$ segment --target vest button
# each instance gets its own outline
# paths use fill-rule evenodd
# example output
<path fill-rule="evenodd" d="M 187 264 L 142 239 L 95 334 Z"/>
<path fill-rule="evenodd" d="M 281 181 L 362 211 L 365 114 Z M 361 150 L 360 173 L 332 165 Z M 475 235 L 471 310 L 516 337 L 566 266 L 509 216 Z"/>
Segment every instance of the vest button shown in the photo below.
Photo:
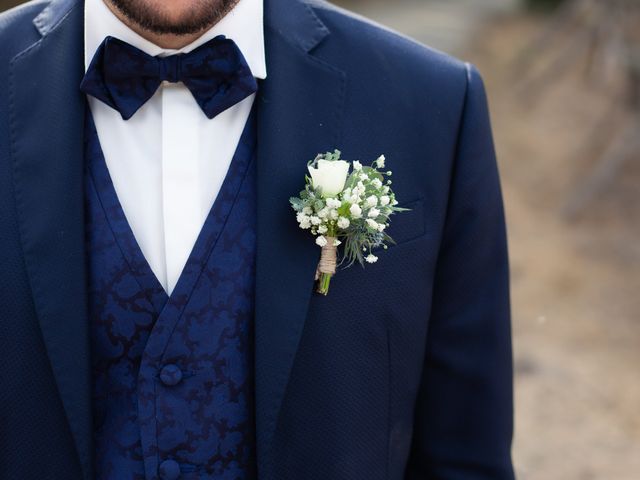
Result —
<path fill-rule="evenodd" d="M 160 379 L 164 385 L 169 386 L 173 386 L 179 383 L 182 379 L 182 373 L 179 367 L 174 364 L 167 364 L 161 369 L 160 374 Z"/>
<path fill-rule="evenodd" d="M 159 464 L 159 475 L 162 480 L 177 480 L 180 476 L 180 468 L 177 462 L 173 460 L 166 460 Z"/>

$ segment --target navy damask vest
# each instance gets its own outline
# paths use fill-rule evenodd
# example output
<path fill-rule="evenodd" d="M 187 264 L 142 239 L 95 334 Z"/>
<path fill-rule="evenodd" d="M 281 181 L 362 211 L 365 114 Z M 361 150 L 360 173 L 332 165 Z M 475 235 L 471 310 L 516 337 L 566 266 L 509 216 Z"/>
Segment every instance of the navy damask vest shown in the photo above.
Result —
<path fill-rule="evenodd" d="M 85 140 L 86 228 L 89 304 L 92 350 L 95 463 L 96 478 L 114 480 L 143 479 L 255 479 L 255 446 L 253 402 L 253 336 L 256 197 L 255 176 L 255 114 L 254 110 L 247 123 L 223 184 L 176 286 L 168 297 L 144 257 L 128 224 L 113 187 L 90 113 L 87 117 Z"/>

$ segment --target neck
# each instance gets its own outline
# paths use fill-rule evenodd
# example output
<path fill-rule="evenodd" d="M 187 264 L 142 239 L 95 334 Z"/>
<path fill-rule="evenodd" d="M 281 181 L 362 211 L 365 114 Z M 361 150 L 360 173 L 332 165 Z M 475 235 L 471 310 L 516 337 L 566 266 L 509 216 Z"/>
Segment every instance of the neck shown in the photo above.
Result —
<path fill-rule="evenodd" d="M 149 31 L 143 28 L 125 15 L 108 0 L 103 1 L 114 15 L 128 27 L 142 37 L 147 40 L 162 48 L 176 50 L 185 47 L 196 40 L 213 25 L 207 27 L 200 31 L 194 33 L 182 35 L 166 34 L 161 34 Z"/>

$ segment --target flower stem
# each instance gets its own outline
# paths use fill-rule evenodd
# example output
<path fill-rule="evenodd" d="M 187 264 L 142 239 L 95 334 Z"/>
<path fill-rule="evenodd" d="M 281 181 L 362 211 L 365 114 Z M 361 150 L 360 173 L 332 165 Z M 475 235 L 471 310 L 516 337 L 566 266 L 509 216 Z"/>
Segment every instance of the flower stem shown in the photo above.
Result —
<path fill-rule="evenodd" d="M 328 294 L 330 282 L 332 275 L 333 274 L 327 273 L 321 273 L 319 278 L 318 281 L 317 288 L 317 292 L 326 296 Z"/>

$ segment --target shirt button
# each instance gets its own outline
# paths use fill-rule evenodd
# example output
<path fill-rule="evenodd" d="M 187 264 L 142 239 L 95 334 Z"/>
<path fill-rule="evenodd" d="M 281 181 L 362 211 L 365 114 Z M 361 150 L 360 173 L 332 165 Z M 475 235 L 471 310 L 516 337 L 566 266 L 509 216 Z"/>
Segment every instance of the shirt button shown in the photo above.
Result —
<path fill-rule="evenodd" d="M 159 475 L 162 480 L 177 480 L 180 476 L 180 468 L 177 462 L 173 460 L 164 460 L 159 466 Z"/>
<path fill-rule="evenodd" d="M 169 386 L 173 386 L 179 383 L 182 379 L 182 373 L 179 367 L 174 364 L 167 364 L 161 369 L 160 374 L 160 379 L 164 385 Z"/>

